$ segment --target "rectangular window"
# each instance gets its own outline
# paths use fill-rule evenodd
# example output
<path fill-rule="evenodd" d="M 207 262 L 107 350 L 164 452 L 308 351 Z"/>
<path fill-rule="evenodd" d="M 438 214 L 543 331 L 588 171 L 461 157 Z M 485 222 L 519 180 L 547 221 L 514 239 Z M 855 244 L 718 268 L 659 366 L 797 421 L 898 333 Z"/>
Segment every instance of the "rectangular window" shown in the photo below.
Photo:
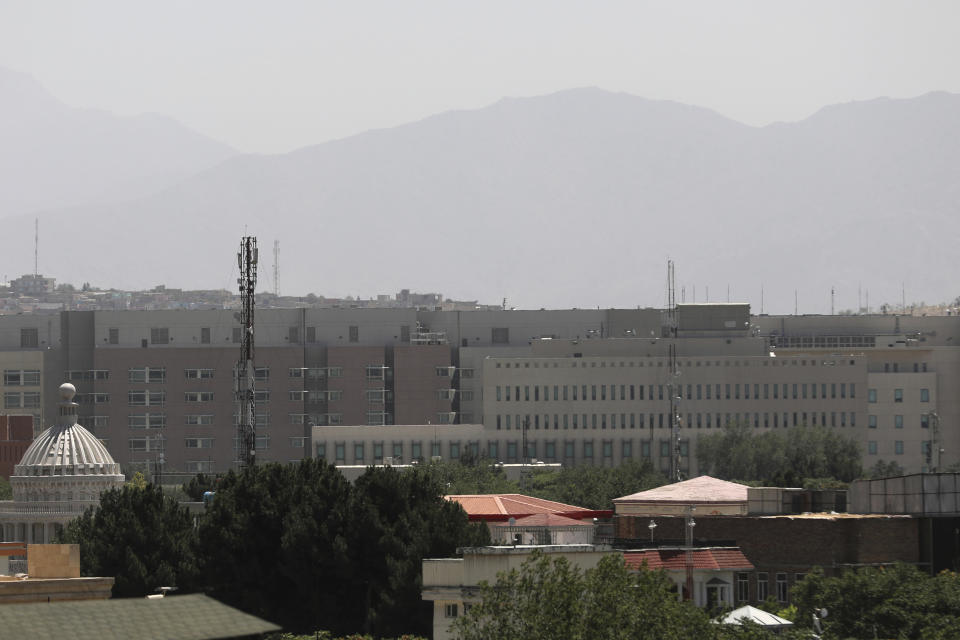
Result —
<path fill-rule="evenodd" d="M 214 369 L 185 369 L 185 379 L 192 380 L 203 380 L 212 379 L 214 376 Z"/>
<path fill-rule="evenodd" d="M 358 443 L 354 443 L 354 459 L 355 463 L 364 463 L 364 445 L 363 441 Z"/>
<path fill-rule="evenodd" d="M 38 332 L 38 328 L 21 328 L 20 333 L 20 348 L 37 348 L 39 345 Z"/>
<path fill-rule="evenodd" d="M 929 389 L 927 388 L 924 388 L 920 389 L 920 402 L 926 403 L 930 401 L 929 398 Z"/>
<path fill-rule="evenodd" d="M 185 392 L 184 400 L 188 403 L 207 402 L 213 401 L 214 397 L 214 393 L 211 391 L 195 391 L 193 392 Z"/>
<path fill-rule="evenodd" d="M 781 604 L 786 604 L 788 600 L 788 594 L 787 573 L 776 573 L 777 593 L 777 599 Z"/>
<path fill-rule="evenodd" d="M 921 428 L 925 428 L 923 429 L 929 428 L 929 415 L 927 414 L 921 414 L 920 418 L 920 422 Z"/>
<path fill-rule="evenodd" d="M 345 461 L 345 443 L 339 442 L 335 444 L 335 461 L 340 462 Z"/>
<path fill-rule="evenodd" d="M 119 344 L 119 328 L 108 328 L 108 344 L 115 345 Z"/>
<path fill-rule="evenodd" d="M 903 416 L 904 415 L 895 415 L 894 418 L 894 424 L 895 428 L 900 429 L 902 429 L 904 425 Z"/>
<path fill-rule="evenodd" d="M 213 414 L 188 414 L 184 416 L 185 424 L 197 426 L 209 426 L 214 424 L 214 418 Z"/>
<path fill-rule="evenodd" d="M 736 576 L 736 594 L 737 602 L 749 602 L 749 573 L 738 573 Z"/>
<path fill-rule="evenodd" d="M 184 447 L 190 449 L 208 449 L 213 448 L 214 438 L 185 438 Z"/>
<path fill-rule="evenodd" d="M 757 572 L 757 601 L 762 602 L 766 600 L 769 594 L 768 572 Z"/>
<path fill-rule="evenodd" d="M 308 326 L 310 327 L 306 327 L 306 343 L 316 343 L 316 327 L 312 326 Z"/>
<path fill-rule="evenodd" d="M 509 328 L 491 328 L 491 342 L 494 344 L 509 344 Z"/>
<path fill-rule="evenodd" d="M 200 340 L 201 344 L 211 344 L 211 331 L 209 327 L 202 327 L 201 330 L 201 336 Z"/>
<path fill-rule="evenodd" d="M 144 429 L 145 428 L 164 428 L 166 425 L 166 414 L 134 414 L 128 416 L 128 428 Z"/>
<path fill-rule="evenodd" d="M 895 454 L 900 455 L 904 454 L 903 453 L 904 449 L 903 441 L 895 441 Z"/>
<path fill-rule="evenodd" d="M 869 415 L 868 418 L 868 428 L 873 428 L 873 429 L 877 428 L 877 416 L 875 415 Z"/>
<path fill-rule="evenodd" d="M 876 403 L 877 401 L 877 390 L 872 388 L 868 390 L 868 403 Z"/>
<path fill-rule="evenodd" d="M 903 401 L 903 390 L 902 388 L 898 388 L 894 390 L 894 402 L 897 403 L 902 403 Z"/>
<path fill-rule="evenodd" d="M 871 455 L 876 455 L 877 453 L 877 442 L 875 441 L 868 441 L 868 454 Z"/>
<path fill-rule="evenodd" d="M 446 618 L 458 618 L 458 604 L 454 603 L 452 604 L 446 604 L 444 610 Z"/>
<path fill-rule="evenodd" d="M 583 456 L 585 459 L 592 460 L 594 452 L 593 451 L 593 441 L 583 441 Z"/>
<path fill-rule="evenodd" d="M 349 342 L 355 343 L 359 342 L 359 325 L 350 325 L 349 328 Z"/>
<path fill-rule="evenodd" d="M 150 338 L 151 344 L 169 344 L 169 328 L 151 328 L 151 337 Z"/>

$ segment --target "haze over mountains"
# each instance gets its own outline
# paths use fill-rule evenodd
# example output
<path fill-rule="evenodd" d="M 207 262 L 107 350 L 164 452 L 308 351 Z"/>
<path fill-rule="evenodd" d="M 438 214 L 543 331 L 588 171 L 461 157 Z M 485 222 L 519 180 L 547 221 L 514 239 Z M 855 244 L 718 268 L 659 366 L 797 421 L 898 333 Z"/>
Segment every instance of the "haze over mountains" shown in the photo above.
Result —
<path fill-rule="evenodd" d="M 147 195 L 209 167 L 236 153 L 232 148 L 194 132 L 166 117 L 155 115 L 120 117 L 101 110 L 73 108 L 60 102 L 29 75 L 0 68 L 0 176 L 0 218 L 18 213 L 97 202 L 112 202 Z"/>
<path fill-rule="evenodd" d="M 870 305 L 899 301 L 903 282 L 907 301 L 939 302 L 959 295 L 953 246 L 960 224 L 960 95 L 933 93 L 909 100 L 882 99 L 827 107 L 802 122 L 749 127 L 702 108 L 591 89 L 577 89 L 534 98 L 506 99 L 483 109 L 445 113 L 400 127 L 370 132 L 276 156 L 230 155 L 230 150 L 187 132 L 157 152 L 157 138 L 136 139 L 118 133 L 133 160 L 163 157 L 170 162 L 142 174 L 157 175 L 194 174 L 133 200 L 88 204 L 41 213 L 40 271 L 64 281 L 130 288 L 165 285 L 189 288 L 235 287 L 237 245 L 244 232 L 258 236 L 261 246 L 261 285 L 272 288 L 272 240 L 281 241 L 281 293 L 367 296 L 407 288 L 526 308 L 663 305 L 665 260 L 672 257 L 687 301 L 723 300 L 750 301 L 758 312 L 762 285 L 765 312 L 791 313 L 797 289 L 800 313 L 829 312 L 833 286 L 837 310 L 857 307 L 857 285 L 870 292 Z M 58 162 L 55 140 L 96 134 L 85 122 L 53 132 L 25 116 L 20 139 L 38 138 L 33 158 L 52 153 L 44 178 L 61 201 L 90 202 L 91 194 L 59 185 L 76 185 L 70 163 Z M 5 252 L 0 268 L 11 275 L 32 270 L 33 215 L 4 219 Z M 119 179 L 100 194 L 129 179 L 94 150 L 89 153 L 88 175 Z M 41 202 L 48 194 L 42 189 L 17 196 L 22 202 Z M 2 106 L 4 134 L 12 128 L 9 108 Z"/>

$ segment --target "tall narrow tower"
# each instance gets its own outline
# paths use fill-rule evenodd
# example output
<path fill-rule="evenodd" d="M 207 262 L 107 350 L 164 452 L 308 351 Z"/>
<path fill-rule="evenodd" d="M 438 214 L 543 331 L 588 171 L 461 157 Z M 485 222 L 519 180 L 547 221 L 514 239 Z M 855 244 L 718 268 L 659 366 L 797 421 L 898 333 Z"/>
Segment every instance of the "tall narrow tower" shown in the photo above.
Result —
<path fill-rule="evenodd" d="M 279 279 L 279 274 L 280 268 L 279 264 L 280 250 L 280 245 L 279 240 L 275 240 L 273 249 L 274 259 L 273 273 L 274 281 L 274 295 L 278 298 L 280 294 Z"/>
<path fill-rule="evenodd" d="M 679 404 L 682 386 L 679 382 L 680 371 L 677 364 L 676 343 L 678 324 L 676 301 L 675 274 L 674 264 L 672 260 L 668 260 L 667 286 L 668 290 L 667 303 L 669 341 L 668 346 L 668 375 L 670 376 L 668 385 L 671 435 L 671 481 L 677 482 L 682 479 L 681 466 L 681 422 Z"/>
<path fill-rule="evenodd" d="M 246 236 L 242 238 L 238 259 L 240 276 L 238 280 L 241 302 L 240 322 L 242 327 L 241 354 L 236 370 L 235 393 L 238 410 L 237 436 L 238 450 L 238 461 L 241 468 L 254 466 L 256 438 L 254 343 L 254 315 L 258 254 L 255 237 Z"/>

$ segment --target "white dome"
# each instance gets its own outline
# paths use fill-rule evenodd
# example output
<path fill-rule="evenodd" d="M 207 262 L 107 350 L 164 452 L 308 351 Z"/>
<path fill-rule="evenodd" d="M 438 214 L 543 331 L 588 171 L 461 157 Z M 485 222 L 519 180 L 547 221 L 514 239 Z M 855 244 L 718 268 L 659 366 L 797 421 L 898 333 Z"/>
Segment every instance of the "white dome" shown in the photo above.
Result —
<path fill-rule="evenodd" d="M 94 435 L 77 423 L 69 426 L 57 425 L 49 428 L 34 440 L 15 469 L 14 476 L 109 475 L 116 475 L 120 473 L 120 468 L 106 448 Z"/>
<path fill-rule="evenodd" d="M 14 475 L 20 477 L 43 476 L 120 476 L 120 468 L 103 444 L 91 433 L 77 423 L 77 404 L 72 401 L 77 389 L 72 384 L 64 383 L 59 389 L 61 400 L 58 423 L 45 431 L 33 441 L 15 468 Z"/>

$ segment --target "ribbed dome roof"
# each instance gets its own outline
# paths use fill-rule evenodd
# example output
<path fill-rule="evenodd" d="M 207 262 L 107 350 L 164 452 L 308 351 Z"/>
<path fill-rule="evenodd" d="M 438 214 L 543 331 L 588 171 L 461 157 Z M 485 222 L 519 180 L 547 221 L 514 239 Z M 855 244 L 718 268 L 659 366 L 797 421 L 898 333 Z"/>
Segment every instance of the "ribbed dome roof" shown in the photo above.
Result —
<path fill-rule="evenodd" d="M 103 444 L 85 428 L 76 423 L 76 404 L 71 401 L 76 391 L 73 386 L 67 383 L 60 387 L 62 402 L 58 424 L 49 428 L 36 438 L 15 468 L 14 476 L 110 475 L 120 474 L 120 468 Z"/>
<path fill-rule="evenodd" d="M 120 473 L 119 466 L 100 441 L 82 426 L 75 424 L 70 426 L 57 425 L 46 430 L 28 448 L 15 470 L 15 475 L 21 476 L 40 475 L 84 475 L 91 474 L 114 475 Z"/>

